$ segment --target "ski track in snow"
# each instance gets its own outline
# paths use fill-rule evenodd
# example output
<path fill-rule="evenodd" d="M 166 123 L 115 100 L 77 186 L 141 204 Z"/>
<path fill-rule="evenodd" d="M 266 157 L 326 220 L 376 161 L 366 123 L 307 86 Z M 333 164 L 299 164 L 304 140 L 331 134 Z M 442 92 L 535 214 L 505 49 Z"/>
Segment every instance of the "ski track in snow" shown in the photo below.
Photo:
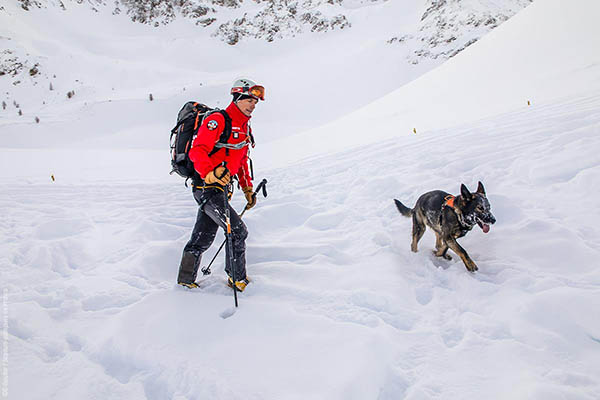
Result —
<path fill-rule="evenodd" d="M 249 229 L 248 268 L 252 283 L 240 297 L 240 308 L 232 315 L 232 292 L 226 287 L 221 256 L 198 291 L 193 292 L 174 286 L 181 251 L 191 232 L 197 210 L 191 195 L 181 184 L 5 185 L 0 201 L 4 216 L 0 222 L 2 279 L 9 294 L 10 398 L 283 399 L 557 398 L 590 399 L 600 398 L 600 323 L 600 275 L 596 261 L 600 255 L 600 236 L 597 191 L 600 175 L 600 96 L 590 96 L 506 114 L 461 127 L 425 133 L 307 161 L 267 173 L 269 197 L 244 216 Z M 461 181 L 474 191 L 478 180 L 484 182 L 497 222 L 486 236 L 477 227 L 460 241 L 480 268 L 476 274 L 468 273 L 456 254 L 451 262 L 433 257 L 434 236 L 428 229 L 416 254 L 410 252 L 411 221 L 396 212 L 393 197 L 410 206 L 426 191 L 440 189 L 458 194 Z M 208 263 L 223 238 L 220 233 L 201 265 Z M 240 210 L 242 196 L 238 192 L 233 205 Z M 45 371 L 36 380 L 28 371 Z"/>

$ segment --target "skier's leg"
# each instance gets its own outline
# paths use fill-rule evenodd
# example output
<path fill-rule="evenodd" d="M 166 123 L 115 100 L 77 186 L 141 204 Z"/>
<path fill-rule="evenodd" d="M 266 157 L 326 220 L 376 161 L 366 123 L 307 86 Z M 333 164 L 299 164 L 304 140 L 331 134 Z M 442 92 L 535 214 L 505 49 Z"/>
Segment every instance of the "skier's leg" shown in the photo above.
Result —
<path fill-rule="evenodd" d="M 233 255 L 236 280 L 240 281 L 246 278 L 245 259 L 245 243 L 248 233 L 245 225 L 233 208 L 229 205 L 231 229 L 232 229 Z M 204 211 L 213 221 L 224 229 L 226 228 L 225 212 L 223 202 L 217 195 L 206 203 L 204 207 Z M 228 262 L 226 264 L 226 271 L 229 276 L 232 276 L 232 272 Z M 230 260 L 226 246 L 226 259 Z"/>
<path fill-rule="evenodd" d="M 248 231 L 246 226 L 240 217 L 230 205 L 230 217 L 232 233 L 235 274 L 237 280 L 242 281 L 247 278 L 246 271 L 246 262 L 245 253 L 246 247 L 245 242 L 248 236 Z"/>
<path fill-rule="evenodd" d="M 198 213 L 195 225 L 190 239 L 184 249 L 178 275 L 178 283 L 192 283 L 195 281 L 201 260 L 201 255 L 210 247 L 213 242 L 219 226 L 204 212 L 202 207 L 199 207 Z"/>

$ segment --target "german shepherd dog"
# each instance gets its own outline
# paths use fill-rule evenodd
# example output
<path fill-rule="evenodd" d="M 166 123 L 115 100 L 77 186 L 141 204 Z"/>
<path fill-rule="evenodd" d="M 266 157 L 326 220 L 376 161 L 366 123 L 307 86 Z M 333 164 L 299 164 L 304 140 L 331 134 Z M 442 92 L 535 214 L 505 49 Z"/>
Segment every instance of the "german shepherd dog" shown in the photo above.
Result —
<path fill-rule="evenodd" d="M 484 233 L 488 233 L 490 228 L 489 224 L 493 224 L 497 221 L 490 211 L 490 204 L 486 196 L 483 184 L 479 181 L 476 193 L 471 193 L 465 185 L 461 184 L 461 194 L 456 197 L 439 190 L 431 191 L 420 196 L 413 209 L 406 207 L 398 200 L 394 200 L 397 207 L 401 214 L 407 217 L 412 217 L 413 225 L 411 251 L 418 252 L 417 245 L 428 225 L 436 234 L 436 245 L 435 256 L 451 260 L 451 256 L 447 254 L 448 248 L 452 249 L 462 260 L 469 271 L 473 272 L 479 269 L 464 249 L 457 243 L 456 239 L 465 236 L 477 223 Z"/>

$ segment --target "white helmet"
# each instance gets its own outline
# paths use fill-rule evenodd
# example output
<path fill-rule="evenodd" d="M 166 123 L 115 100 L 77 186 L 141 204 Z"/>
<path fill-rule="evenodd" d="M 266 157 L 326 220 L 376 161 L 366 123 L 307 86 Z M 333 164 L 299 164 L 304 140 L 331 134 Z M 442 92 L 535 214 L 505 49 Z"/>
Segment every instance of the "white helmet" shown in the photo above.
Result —
<path fill-rule="evenodd" d="M 242 95 L 248 96 L 259 100 L 259 99 L 264 101 L 265 90 L 263 86 L 257 84 L 253 81 L 249 79 L 245 78 L 240 78 L 234 82 L 230 93 L 234 96 L 234 100 L 238 100 Z"/>

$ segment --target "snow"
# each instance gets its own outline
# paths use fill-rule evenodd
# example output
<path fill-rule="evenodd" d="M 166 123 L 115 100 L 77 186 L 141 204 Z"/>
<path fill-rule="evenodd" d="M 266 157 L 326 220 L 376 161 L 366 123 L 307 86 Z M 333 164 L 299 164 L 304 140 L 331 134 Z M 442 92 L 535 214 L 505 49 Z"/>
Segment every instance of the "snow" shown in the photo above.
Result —
<path fill-rule="evenodd" d="M 268 195 L 243 216 L 250 233 L 247 245 L 249 285 L 235 310 L 220 256 L 196 292 L 175 286 L 178 262 L 195 220 L 196 206 L 181 179 L 167 175 L 166 134 L 186 94 L 175 94 L 164 81 L 165 96 L 150 104 L 139 100 L 151 90 L 125 76 L 119 101 L 104 101 L 104 83 L 90 86 L 74 104 L 56 98 L 39 125 L 1 114 L 0 135 L 7 144 L 0 151 L 0 211 L 0 268 L 8 313 L 8 396 L 12 399 L 453 399 L 595 399 L 600 397 L 600 270 L 600 215 L 596 199 L 600 180 L 600 97 L 598 29 L 592 22 L 600 7 L 595 1 L 539 0 L 448 62 L 386 96 L 381 84 L 394 67 L 383 65 L 368 96 L 377 101 L 359 110 L 349 105 L 331 105 L 343 117 L 331 123 L 319 107 L 322 120 L 291 121 L 311 130 L 258 144 L 254 157 L 257 179 L 268 178 Z M 456 255 L 449 261 L 433 257 L 434 235 L 427 230 L 416 254 L 410 251 L 411 221 L 396 212 L 394 197 L 411 207 L 422 193 L 439 188 L 457 195 L 462 182 L 472 190 L 483 181 L 497 222 L 486 235 L 476 227 L 460 241 L 480 268 L 471 275 Z M 298 37 L 299 55 L 289 50 L 281 57 L 285 73 L 259 63 L 277 96 L 296 62 L 285 59 L 323 52 L 343 34 L 335 31 L 314 41 Z M 198 73 L 215 100 L 237 71 Z M 273 128 L 286 122 L 273 120 L 276 100 L 258 106 L 253 119 L 259 139 L 261 119 L 270 118 Z M 213 47 L 221 55 L 250 51 L 250 43 L 237 49 Z M 201 263 L 206 266 L 222 240 L 220 233 Z M 113 69 L 107 69 L 98 80 L 118 80 Z M 307 74 L 326 86 L 314 65 Z M 239 211 L 244 203 L 238 192 L 232 203 Z M 371 51 L 394 59 L 374 44 Z M 522 59 L 522 69 L 512 69 L 515 59 Z M 65 47 L 79 45 L 64 36 Z M 333 62 L 342 54 L 322 55 Z M 145 71 L 156 79 L 155 65 Z M 330 100 L 319 98 L 316 105 L 327 105 Z M 300 101 L 301 111 L 314 105 Z M 35 138 L 36 149 L 25 139 Z"/>
<path fill-rule="evenodd" d="M 525 107 L 528 101 L 535 105 L 543 105 L 581 95 L 594 95 L 600 85 L 600 40 L 596 27 L 597 3 L 587 0 L 579 0 L 573 5 L 554 0 L 542 0 L 533 4 L 468 48 L 458 57 L 454 57 L 436 69 L 425 74 L 387 95 L 339 119 L 291 137 L 282 138 L 261 148 L 268 154 L 278 153 L 274 150 L 281 147 L 293 147 L 295 143 L 303 143 L 302 148 L 293 152 L 294 159 L 308 157 L 317 152 L 333 152 L 391 138 L 403 140 L 416 130 L 421 133 L 469 122 Z M 274 166 L 291 161 L 287 154 L 272 162 Z M 348 135 L 348 131 L 370 133 Z"/>

